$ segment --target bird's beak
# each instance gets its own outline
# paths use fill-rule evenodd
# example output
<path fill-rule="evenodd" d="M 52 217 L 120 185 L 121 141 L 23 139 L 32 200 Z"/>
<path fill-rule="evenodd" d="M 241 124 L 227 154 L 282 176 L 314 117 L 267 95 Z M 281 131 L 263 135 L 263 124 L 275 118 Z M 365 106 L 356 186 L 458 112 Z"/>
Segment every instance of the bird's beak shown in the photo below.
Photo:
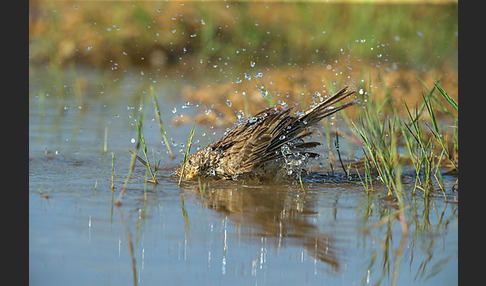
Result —
<path fill-rule="evenodd" d="M 186 180 L 192 179 L 194 176 L 194 172 L 192 171 L 185 175 Z"/>

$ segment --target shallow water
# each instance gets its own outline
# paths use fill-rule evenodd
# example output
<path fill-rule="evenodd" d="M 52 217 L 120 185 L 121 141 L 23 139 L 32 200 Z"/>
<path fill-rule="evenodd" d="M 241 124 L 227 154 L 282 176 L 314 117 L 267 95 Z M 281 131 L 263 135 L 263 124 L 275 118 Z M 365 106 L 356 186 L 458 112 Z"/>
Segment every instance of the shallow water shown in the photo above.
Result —
<path fill-rule="evenodd" d="M 183 183 L 180 188 L 171 173 L 183 156 L 178 150 L 184 148 L 192 124 L 169 125 L 174 116 L 200 112 L 195 102 L 185 110 L 183 100 L 173 92 L 179 82 L 171 79 L 133 80 L 137 76 L 129 75 L 112 87 L 107 83 L 98 89 L 85 88 L 82 98 L 74 96 L 73 83 L 68 83 L 63 92 L 44 89 L 35 76 L 30 85 L 29 106 L 29 277 L 32 285 L 43 284 L 96 285 L 129 284 L 150 285 L 163 283 L 168 285 L 205 284 L 274 285 L 278 284 L 387 285 L 394 283 L 398 285 L 454 285 L 458 283 L 458 204 L 445 202 L 443 194 L 439 192 L 424 200 L 420 194 L 407 196 L 408 202 L 400 222 L 397 203 L 387 198 L 385 189 L 367 194 L 359 183 L 335 183 L 325 174 L 312 174 L 304 179 L 304 192 L 298 184 L 245 185 L 241 182 L 209 182 L 202 193 L 197 183 Z M 145 100 L 144 133 L 148 148 L 161 163 L 158 185 L 146 184 L 143 165 L 137 164 L 120 207 L 114 204 L 127 175 L 130 157 L 129 149 L 134 150 L 139 96 L 148 93 L 150 83 L 155 85 L 161 112 L 176 158 L 171 161 L 161 140 L 151 100 Z M 224 131 L 197 125 L 193 150 L 219 138 Z M 450 189 L 456 177 L 444 175 L 448 200 L 455 200 L 457 194 Z M 110 190 L 112 151 L 115 155 L 115 191 Z M 413 178 L 405 177 L 404 186 L 411 193 Z"/>

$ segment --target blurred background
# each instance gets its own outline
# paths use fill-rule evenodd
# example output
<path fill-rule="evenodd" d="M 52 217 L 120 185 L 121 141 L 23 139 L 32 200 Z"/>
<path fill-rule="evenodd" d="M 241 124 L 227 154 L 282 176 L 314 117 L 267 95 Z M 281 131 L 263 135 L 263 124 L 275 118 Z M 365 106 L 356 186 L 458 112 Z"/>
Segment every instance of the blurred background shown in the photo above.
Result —
<path fill-rule="evenodd" d="M 357 1 L 336 1 L 330 4 L 300 1 L 294 2 L 228 1 L 222 2 L 169 1 L 114 2 L 110 1 L 96 2 L 75 1 L 63 2 L 38 0 L 29 2 L 29 50 L 31 63 L 53 62 L 85 64 L 92 66 L 108 66 L 118 62 L 119 68 L 135 65 L 150 65 L 156 67 L 176 67 L 194 71 L 204 70 L 216 64 L 232 66 L 237 65 L 249 65 L 252 60 L 270 66 L 301 64 L 314 64 L 337 59 L 351 51 L 354 58 L 372 61 L 404 62 L 408 66 L 423 70 L 445 66 L 457 67 L 458 26 L 458 1 L 390 1 Z"/>
<path fill-rule="evenodd" d="M 373 95 L 377 98 L 391 97 L 401 102 L 404 98 L 414 102 L 425 84 L 432 86 L 433 80 L 438 80 L 453 98 L 457 99 L 458 39 L 458 1 L 329 1 L 332 3 L 310 2 L 213 1 L 205 2 L 188 1 L 94 2 L 58 2 L 40 0 L 29 2 L 29 58 L 31 78 L 35 77 L 36 67 L 48 67 L 49 72 L 83 67 L 100 74 L 116 77 L 129 73 L 152 75 L 151 78 L 175 78 L 182 85 L 177 93 L 189 101 L 235 102 L 242 97 L 235 94 L 245 92 L 250 103 L 245 106 L 241 103 L 232 107 L 251 115 L 269 104 L 261 95 L 262 85 L 274 98 L 285 94 L 285 103 L 302 101 L 315 92 L 326 93 L 346 84 L 359 89 L 375 84 L 376 90 Z M 236 119 L 235 111 L 221 110 L 208 116 L 200 115 L 197 122 L 208 121 L 215 123 L 215 113 L 228 120 L 218 122 L 227 126 Z M 78 74 L 82 88 L 91 83 Z"/>

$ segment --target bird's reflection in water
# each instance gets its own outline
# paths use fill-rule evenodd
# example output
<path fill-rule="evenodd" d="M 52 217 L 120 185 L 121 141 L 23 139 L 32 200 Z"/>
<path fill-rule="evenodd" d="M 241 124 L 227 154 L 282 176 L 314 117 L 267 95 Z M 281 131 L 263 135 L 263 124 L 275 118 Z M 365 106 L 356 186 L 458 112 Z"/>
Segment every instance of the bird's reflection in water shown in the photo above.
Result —
<path fill-rule="evenodd" d="M 316 214 L 315 210 L 315 194 L 310 194 L 301 190 L 299 185 L 290 184 L 270 185 L 242 184 L 242 182 L 216 181 L 211 181 L 202 192 L 204 184 L 185 185 L 192 192 L 197 193 L 203 204 L 207 208 L 223 214 L 235 224 L 241 236 L 260 237 L 274 239 L 277 249 L 288 243 L 304 247 L 307 253 L 316 259 L 331 266 L 333 271 L 338 271 L 340 266 L 333 237 L 319 229 L 312 221 Z"/>

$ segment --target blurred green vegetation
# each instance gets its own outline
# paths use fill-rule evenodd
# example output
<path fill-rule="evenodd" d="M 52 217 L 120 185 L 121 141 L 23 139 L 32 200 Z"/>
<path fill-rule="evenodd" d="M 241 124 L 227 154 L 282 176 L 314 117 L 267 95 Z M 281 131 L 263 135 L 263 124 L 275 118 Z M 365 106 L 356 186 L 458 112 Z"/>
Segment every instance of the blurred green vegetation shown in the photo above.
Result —
<path fill-rule="evenodd" d="M 398 62 L 405 66 L 424 70 L 446 65 L 457 68 L 458 48 L 458 3 L 430 4 L 335 3 L 283 2 L 274 3 L 224 2 L 95 2 L 29 1 L 29 54 L 31 63 L 46 62 L 68 64 L 73 62 L 94 66 L 113 66 L 116 62 L 116 68 L 132 65 L 173 66 L 184 67 L 190 70 L 215 65 L 249 65 L 252 60 L 268 66 L 322 64 L 344 56 L 367 61 Z"/>

